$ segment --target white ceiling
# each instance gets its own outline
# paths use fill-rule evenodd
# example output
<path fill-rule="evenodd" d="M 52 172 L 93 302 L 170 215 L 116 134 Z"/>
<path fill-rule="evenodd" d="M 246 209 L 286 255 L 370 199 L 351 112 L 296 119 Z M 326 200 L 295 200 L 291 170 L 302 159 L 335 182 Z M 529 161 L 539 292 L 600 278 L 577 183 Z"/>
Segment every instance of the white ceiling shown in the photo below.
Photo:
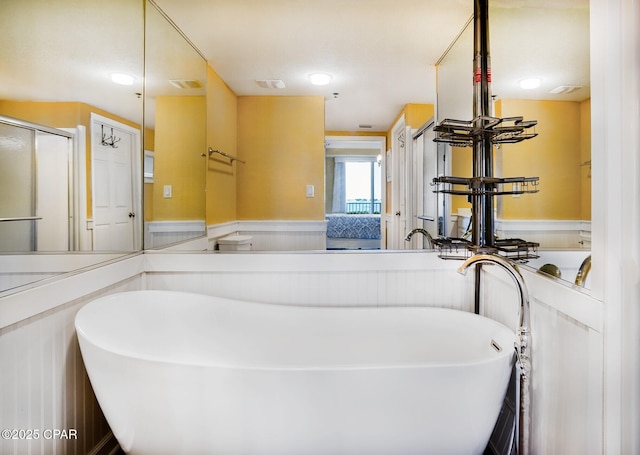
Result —
<path fill-rule="evenodd" d="M 128 0 L 61 0 L 0 0 L 0 100 L 39 101 L 46 102 L 81 101 L 121 116 L 134 122 L 141 122 L 143 82 L 143 13 L 140 3 Z M 109 80 L 110 72 L 122 72 L 137 76 L 134 86 L 118 86 Z"/>
<path fill-rule="evenodd" d="M 236 95 L 318 95 L 326 97 L 326 130 L 358 131 L 360 124 L 371 125 L 373 131 L 387 131 L 405 103 L 436 103 L 436 63 L 445 53 L 473 14 L 473 0 L 155 0 L 196 46 Z M 0 5 L 0 61 L 12 63 L 0 67 L 0 99 L 85 102 L 138 122 L 140 118 L 142 85 L 142 10 L 131 0 L 41 0 L 1 0 Z M 589 0 L 489 0 L 493 91 L 500 98 L 588 99 L 589 95 Z M 469 38 L 449 51 L 438 72 L 471 106 L 471 86 L 472 44 Z M 171 78 L 181 78 L 187 64 L 172 57 L 174 50 L 168 39 L 156 35 L 148 40 L 148 56 L 163 54 L 154 60 L 171 66 Z M 122 71 L 139 76 L 133 87 L 115 86 L 108 81 L 109 71 Z M 325 87 L 312 87 L 306 76 L 315 70 L 333 73 L 333 82 Z M 538 76 L 544 80 L 540 90 L 524 92 L 516 86 L 519 78 Z M 586 87 L 569 95 L 550 95 L 547 91 L 559 85 L 582 85 Z M 256 79 L 282 79 L 286 89 L 263 89 L 256 84 Z M 148 66 L 146 90 L 148 106 L 158 83 Z M 461 59 L 469 68 L 451 71 L 451 60 Z M 165 68 L 157 70 L 167 91 Z"/>
<path fill-rule="evenodd" d="M 436 64 L 461 32 L 473 13 L 473 0 L 155 0 L 156 4 L 179 26 L 233 91 L 238 95 L 320 95 L 326 98 L 326 130 L 358 131 L 361 124 L 371 125 L 374 131 L 387 131 L 406 103 L 436 103 Z M 493 80 L 493 93 L 502 98 L 531 98 L 583 100 L 589 97 L 589 0 L 490 0 L 490 25 Z M 330 72 L 334 80 L 325 87 L 313 87 L 307 80 L 308 74 L 315 71 Z M 541 77 L 542 85 L 539 90 L 524 92 L 516 86 L 519 79 L 532 76 Z M 586 87 L 569 95 L 552 95 L 547 92 L 559 85 L 580 85 Z M 256 79 L 282 79 L 287 86 L 283 89 L 267 89 L 257 86 Z M 471 85 L 472 44 L 468 42 L 469 80 Z"/>

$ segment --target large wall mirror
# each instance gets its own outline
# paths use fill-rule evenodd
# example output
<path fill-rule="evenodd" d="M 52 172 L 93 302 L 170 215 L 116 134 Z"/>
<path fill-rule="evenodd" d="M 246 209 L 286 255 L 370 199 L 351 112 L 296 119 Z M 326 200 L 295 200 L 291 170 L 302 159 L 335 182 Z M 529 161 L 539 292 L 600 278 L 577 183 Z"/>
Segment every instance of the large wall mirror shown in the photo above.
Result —
<path fill-rule="evenodd" d="M 490 50 L 495 117 L 523 116 L 527 120 L 537 120 L 536 138 L 519 144 L 502 145 L 494 151 L 495 174 L 503 177 L 536 176 L 540 177 L 539 192 L 532 194 L 498 197 L 496 203 L 496 232 L 507 238 L 522 238 L 540 243 L 540 260 L 531 261 L 529 265 L 537 268 L 547 263 L 557 264 L 561 278 L 573 282 L 582 261 L 590 254 L 591 182 L 589 44 L 589 10 L 586 2 L 556 2 L 552 8 L 528 7 L 515 8 L 500 2 L 490 2 Z M 438 65 L 437 117 L 439 122 L 445 118 L 467 120 L 472 119 L 473 25 L 470 21 Z M 451 148 L 451 175 L 471 176 L 471 149 Z M 463 196 L 452 196 L 451 201 L 452 211 L 459 214 L 458 221 L 464 223 L 470 204 Z M 519 85 L 529 79 L 539 87 L 523 88 Z M 568 254 L 558 255 L 555 250 L 562 250 Z"/>
<path fill-rule="evenodd" d="M 0 3 L 0 58 L 4 63 L 0 75 L 0 261 L 0 292 L 142 249 L 148 233 L 152 231 L 151 247 L 204 234 L 204 146 L 206 131 L 206 62 L 154 5 L 143 0 L 29 0 L 6 0 Z M 173 231 L 173 237 L 167 238 L 166 231 Z"/>
<path fill-rule="evenodd" d="M 107 2 L 96 0 L 3 0 L 0 4 L 0 59 L 3 63 L 0 73 L 0 160 L 2 195 L 0 199 L 0 246 L 2 269 L 26 277 L 10 285 L 51 275 L 141 249 L 142 239 L 141 157 L 142 153 L 144 25 L 144 4 L 142 0 L 115 0 Z M 65 267 L 42 265 L 62 255 Z M 3 272 L 0 289 L 6 288 Z"/>
<path fill-rule="evenodd" d="M 205 192 L 206 158 L 202 156 L 206 151 L 206 61 L 195 48 L 153 2 L 148 2 L 146 10 L 145 51 L 145 141 L 144 200 L 145 212 L 144 247 L 148 249 L 161 247 L 205 234 Z"/>

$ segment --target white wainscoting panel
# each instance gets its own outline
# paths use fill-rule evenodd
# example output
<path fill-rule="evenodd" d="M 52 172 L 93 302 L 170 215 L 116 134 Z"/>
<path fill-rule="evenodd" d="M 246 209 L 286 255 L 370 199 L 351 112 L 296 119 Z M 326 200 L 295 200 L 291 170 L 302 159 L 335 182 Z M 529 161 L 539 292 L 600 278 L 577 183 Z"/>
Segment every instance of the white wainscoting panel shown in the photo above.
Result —
<path fill-rule="evenodd" d="M 179 220 L 177 221 L 157 221 L 145 222 L 145 235 L 144 242 L 145 248 L 156 248 L 173 244 L 205 235 L 205 220 Z"/>
<path fill-rule="evenodd" d="M 568 283 L 527 270 L 521 270 L 530 294 L 532 363 L 531 381 L 532 387 L 532 454 L 603 454 L 603 303 L 590 297 L 587 292 Z M 482 307 L 486 315 L 516 329 L 519 302 L 514 283 L 506 273 L 496 267 L 483 267 L 482 296 Z"/>
<path fill-rule="evenodd" d="M 271 303 L 334 306 L 372 306 L 399 305 L 448 307 L 469 311 L 473 310 L 473 279 L 464 277 L 455 272 L 459 262 L 440 260 L 434 252 L 340 252 L 327 253 L 271 253 L 225 254 L 216 253 L 172 255 L 145 255 L 146 282 L 150 289 L 176 290 Z"/>
<path fill-rule="evenodd" d="M 43 284 L 6 295 L 0 299 L 0 429 L 40 430 L 40 439 L 0 439 L 0 453 L 25 455 L 48 454 L 77 454 L 106 455 L 118 447 L 105 420 L 89 383 L 79 349 L 74 324 L 75 313 L 85 304 L 99 296 L 111 293 L 142 289 L 142 255 L 134 255 L 49 280 Z M 78 439 L 46 438 L 45 430 L 75 430 Z"/>
<path fill-rule="evenodd" d="M 0 298 L 0 329 L 61 306 L 135 276 L 142 275 L 143 259 L 143 254 L 134 254 L 129 256 L 86 268 L 84 270 L 72 272 L 17 292 L 8 293 Z"/>
<path fill-rule="evenodd" d="M 252 237 L 251 247 L 252 251 L 309 251 L 326 249 L 326 220 L 240 220 L 207 227 L 208 236 L 212 243 L 211 249 L 215 249 L 216 239 L 231 234 L 248 235 Z"/>
<path fill-rule="evenodd" d="M 0 439 L 0 453 L 25 455 L 106 453 L 118 446 L 97 402 L 86 373 L 79 348 L 74 325 L 75 315 L 82 306 L 100 295 L 141 289 L 140 277 L 133 278 L 100 290 L 0 330 L 0 403 L 0 429 L 39 430 L 40 439 L 24 440 Z M 45 430 L 56 430 L 76 431 L 77 439 L 46 438 Z"/>
<path fill-rule="evenodd" d="M 48 278 L 54 277 L 67 272 L 91 266 L 123 256 L 123 254 L 117 253 L 105 254 L 76 252 L 78 253 L 24 254 L 7 254 L 0 255 L 0 297 L 4 291 Z"/>
<path fill-rule="evenodd" d="M 590 235 L 591 225 L 590 221 L 578 220 L 512 220 L 496 219 L 496 235 L 502 238 L 520 238 L 528 241 L 540 243 L 541 248 L 562 248 L 571 249 L 583 247 L 588 248 L 590 245 Z M 589 242 L 585 242 L 588 237 Z"/>
<path fill-rule="evenodd" d="M 12 271 L 4 272 L 0 272 L 0 291 L 10 290 L 30 283 L 34 283 L 49 278 L 53 277 L 65 272 L 45 271 L 38 272 L 20 271 Z"/>
<path fill-rule="evenodd" d="M 89 384 L 79 351 L 73 323 L 76 312 L 86 303 L 103 294 L 140 289 L 178 290 L 271 303 L 311 305 L 369 306 L 418 305 L 446 307 L 469 311 L 473 308 L 474 282 L 472 270 L 466 277 L 455 273 L 461 262 L 440 260 L 433 252 L 413 251 L 310 252 L 227 254 L 210 251 L 188 253 L 174 252 L 141 254 L 79 272 L 0 299 L 0 428 L 33 429 L 75 429 L 79 440 L 0 441 L 0 453 L 38 454 L 43 453 L 67 454 L 104 453 L 115 445 Z M 535 272 L 522 269 L 531 296 L 533 413 L 532 454 L 560 453 L 603 454 L 603 305 L 583 290 Z M 483 267 L 482 305 L 487 315 L 515 329 L 518 309 L 516 291 L 510 278 L 498 267 Z"/>
<path fill-rule="evenodd" d="M 205 251 L 210 249 L 210 243 L 208 238 L 204 235 L 199 237 L 186 240 L 175 243 L 170 245 L 164 246 L 156 250 L 161 252 L 174 251 L 179 251 L 183 252 L 187 251 Z M 144 250 L 153 253 L 153 250 Z"/>

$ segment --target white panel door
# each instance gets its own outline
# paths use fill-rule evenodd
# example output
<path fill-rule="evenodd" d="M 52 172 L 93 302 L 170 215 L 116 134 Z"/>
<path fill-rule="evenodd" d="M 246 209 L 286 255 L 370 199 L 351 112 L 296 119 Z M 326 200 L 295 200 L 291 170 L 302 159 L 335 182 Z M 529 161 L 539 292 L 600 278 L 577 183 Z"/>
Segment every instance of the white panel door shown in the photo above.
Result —
<path fill-rule="evenodd" d="M 133 159 L 135 155 L 137 136 L 127 128 L 116 122 L 105 119 L 104 121 L 92 120 L 92 165 L 93 227 L 93 250 L 130 251 L 134 249 L 135 243 L 135 211 L 134 192 Z"/>
<path fill-rule="evenodd" d="M 392 182 L 391 186 L 392 198 L 393 231 L 391 249 L 405 249 L 406 247 L 404 239 L 406 235 L 406 214 L 407 174 L 406 160 L 408 155 L 407 150 L 411 142 L 407 140 L 407 136 L 408 130 L 405 125 L 403 116 L 393 128 L 392 147 Z"/>
<path fill-rule="evenodd" d="M 416 188 L 423 193 L 423 205 L 422 209 L 424 217 L 424 227 L 435 239 L 440 233 L 438 227 L 439 218 L 438 203 L 438 194 L 434 192 L 433 180 L 437 175 L 438 170 L 437 155 L 437 143 L 433 141 L 435 134 L 432 126 L 424 131 L 422 136 L 423 140 L 422 171 L 423 179 L 421 182 L 421 188 Z"/>

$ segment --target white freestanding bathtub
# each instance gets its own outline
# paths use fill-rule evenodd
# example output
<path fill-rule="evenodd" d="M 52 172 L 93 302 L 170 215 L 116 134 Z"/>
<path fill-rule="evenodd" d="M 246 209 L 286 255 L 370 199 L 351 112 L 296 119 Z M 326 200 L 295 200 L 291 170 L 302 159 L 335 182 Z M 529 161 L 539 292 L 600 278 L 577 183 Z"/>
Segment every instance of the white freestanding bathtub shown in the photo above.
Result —
<path fill-rule="evenodd" d="M 81 309 L 75 320 L 82 355 L 100 406 L 123 450 L 133 454 L 317 454 L 400 455 L 423 454 L 479 454 L 484 450 L 498 416 L 514 364 L 514 333 L 497 322 L 467 312 L 433 308 L 323 308 L 252 303 L 202 295 L 164 291 L 139 291 L 111 295 L 97 299 Z"/>

